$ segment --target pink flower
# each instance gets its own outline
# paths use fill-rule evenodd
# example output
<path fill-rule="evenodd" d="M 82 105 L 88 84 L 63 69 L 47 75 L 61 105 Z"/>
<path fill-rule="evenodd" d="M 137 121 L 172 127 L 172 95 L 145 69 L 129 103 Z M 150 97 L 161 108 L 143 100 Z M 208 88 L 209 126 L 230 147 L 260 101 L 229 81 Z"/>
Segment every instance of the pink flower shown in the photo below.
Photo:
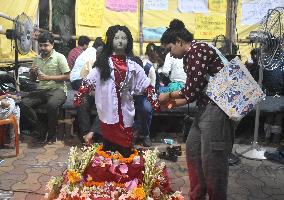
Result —
<path fill-rule="evenodd" d="M 99 157 L 95 157 L 93 160 L 92 165 L 93 166 L 91 167 L 100 166 L 101 162 L 101 159 Z"/>
<path fill-rule="evenodd" d="M 125 183 L 126 189 L 128 191 L 132 190 L 138 186 L 138 179 L 136 178 L 130 181 Z"/>
<path fill-rule="evenodd" d="M 122 174 L 126 174 L 128 171 L 128 166 L 127 165 L 123 163 L 124 164 L 120 164 L 119 167 L 119 169 Z"/>
<path fill-rule="evenodd" d="M 133 164 L 140 164 L 140 156 L 135 156 L 133 159 Z"/>
<path fill-rule="evenodd" d="M 105 164 L 110 165 L 112 165 L 112 159 L 110 158 L 106 158 L 105 160 Z"/>
<path fill-rule="evenodd" d="M 77 187 L 75 187 L 72 192 L 71 195 L 72 199 L 73 198 L 80 195 L 77 193 L 79 192 L 79 188 Z"/>
<path fill-rule="evenodd" d="M 118 200 L 126 200 L 130 197 L 128 195 L 124 194 L 122 194 L 119 198 Z"/>
<path fill-rule="evenodd" d="M 114 164 L 109 167 L 109 171 L 113 174 L 117 174 L 115 171 L 115 170 L 118 165 L 116 164 Z"/>

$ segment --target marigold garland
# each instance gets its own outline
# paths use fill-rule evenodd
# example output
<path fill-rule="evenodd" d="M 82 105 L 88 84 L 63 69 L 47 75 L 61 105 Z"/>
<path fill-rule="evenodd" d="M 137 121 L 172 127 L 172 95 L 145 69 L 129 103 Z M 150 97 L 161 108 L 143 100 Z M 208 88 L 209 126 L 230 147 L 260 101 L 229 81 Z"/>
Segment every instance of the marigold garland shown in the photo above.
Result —
<path fill-rule="evenodd" d="M 89 187 L 94 187 L 92 186 L 100 187 L 104 186 L 106 183 L 107 182 L 102 182 L 90 181 L 86 181 L 88 182 L 84 182 L 84 186 Z M 112 182 L 113 185 L 118 188 L 118 187 L 121 188 L 125 187 L 125 183 L 120 183 Z"/>
<path fill-rule="evenodd" d="M 134 150 L 134 153 L 129 156 L 129 158 L 124 158 L 121 154 L 117 153 L 116 153 L 112 155 L 110 155 L 106 152 L 101 149 L 103 149 L 103 145 L 101 145 L 97 147 L 97 149 L 96 154 L 105 158 L 109 158 L 114 160 L 118 160 L 122 163 L 128 164 L 132 163 L 135 156 L 138 156 L 138 150 Z"/>

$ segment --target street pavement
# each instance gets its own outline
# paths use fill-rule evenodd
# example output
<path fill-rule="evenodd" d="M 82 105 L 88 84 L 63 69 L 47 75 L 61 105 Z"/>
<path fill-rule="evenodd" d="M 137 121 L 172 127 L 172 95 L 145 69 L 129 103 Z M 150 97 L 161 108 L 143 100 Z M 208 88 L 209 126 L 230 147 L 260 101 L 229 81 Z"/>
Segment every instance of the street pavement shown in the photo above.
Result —
<path fill-rule="evenodd" d="M 43 199 L 46 192 L 46 184 L 51 177 L 60 175 L 65 170 L 70 147 L 76 145 L 80 146 L 80 142 L 76 137 L 67 139 L 63 141 L 58 141 L 54 144 L 46 145 L 33 144 L 30 136 L 25 136 L 20 145 L 20 153 L 18 157 L 9 157 L 15 152 L 12 150 L 0 149 L 0 200 L 8 199 L 21 200 L 38 200 Z M 234 166 L 230 166 L 230 170 L 228 190 L 228 200 L 284 200 L 284 165 L 266 160 L 252 160 L 241 157 L 241 163 Z M 185 145 L 182 140 L 179 133 L 163 133 L 156 137 L 152 147 L 157 146 L 162 152 L 167 145 L 160 141 L 169 134 L 176 142 L 182 146 L 183 155 L 179 157 L 177 162 L 173 162 L 165 160 L 171 181 L 172 190 L 181 190 L 186 200 L 188 200 L 189 188 L 189 183 L 185 155 Z M 238 148 L 240 144 L 235 144 L 234 149 Z"/>

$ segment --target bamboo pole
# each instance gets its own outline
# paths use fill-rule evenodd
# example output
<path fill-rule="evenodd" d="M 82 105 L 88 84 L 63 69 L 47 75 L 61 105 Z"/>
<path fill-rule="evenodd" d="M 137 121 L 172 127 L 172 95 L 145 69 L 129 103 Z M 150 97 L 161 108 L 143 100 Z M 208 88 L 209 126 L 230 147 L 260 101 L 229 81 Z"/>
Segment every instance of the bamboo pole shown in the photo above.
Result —
<path fill-rule="evenodd" d="M 49 0 L 49 25 L 48 28 L 49 26 L 49 31 L 52 32 L 52 0 Z"/>
<path fill-rule="evenodd" d="M 227 0 L 227 4 L 226 19 L 226 38 L 229 39 L 229 54 L 232 54 L 232 43 L 235 43 L 236 27 L 236 13 L 238 0 Z"/>
<path fill-rule="evenodd" d="M 226 17 L 226 35 L 225 33 L 227 40 L 228 38 L 231 42 L 232 36 L 232 1 L 234 0 L 227 0 L 227 4 Z M 230 41 L 229 44 L 229 54 L 232 54 L 232 46 Z"/>

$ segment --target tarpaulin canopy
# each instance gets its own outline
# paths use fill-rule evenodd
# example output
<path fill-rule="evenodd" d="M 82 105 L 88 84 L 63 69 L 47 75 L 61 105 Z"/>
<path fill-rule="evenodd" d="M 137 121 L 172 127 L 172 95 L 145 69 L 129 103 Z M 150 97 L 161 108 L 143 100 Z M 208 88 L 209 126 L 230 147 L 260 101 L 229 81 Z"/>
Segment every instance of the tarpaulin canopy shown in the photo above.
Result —
<path fill-rule="evenodd" d="M 143 40 L 147 42 L 151 41 L 158 42 L 161 35 L 169 24 L 172 19 L 177 18 L 183 21 L 188 29 L 193 33 L 196 39 L 202 39 L 211 40 L 218 35 L 226 33 L 226 20 L 235 20 L 233 19 L 226 19 L 227 0 L 142 0 L 77 0 L 75 8 L 75 20 L 76 36 L 87 35 L 93 38 L 100 36 L 104 36 L 108 27 L 116 24 L 125 25 L 130 28 L 134 39 L 134 53 L 139 56 L 139 43 L 141 40 L 141 31 L 143 34 Z M 267 12 L 269 8 L 273 8 L 279 6 L 284 6 L 284 0 L 239 0 L 238 3 L 236 25 L 236 32 L 239 39 L 246 39 L 250 31 L 257 30 L 257 25 L 260 20 Z M 37 16 L 38 0 L 0 0 L 1 12 L 14 17 L 24 12 L 29 16 L 36 25 Z M 11 41 L 7 39 L 4 35 L 0 35 L 0 55 L 1 61 L 9 60 L 13 60 L 14 56 L 14 52 L 11 46 Z M 12 21 L 0 18 L 0 29 L 4 31 L 13 26 Z M 246 43 L 240 44 L 240 54 L 247 57 L 252 47 Z M 143 2 L 143 13 L 140 12 L 140 2 Z M 20 56 L 20 58 L 33 56 L 34 52 L 24 56 Z M 247 59 L 243 57 L 243 62 Z"/>

